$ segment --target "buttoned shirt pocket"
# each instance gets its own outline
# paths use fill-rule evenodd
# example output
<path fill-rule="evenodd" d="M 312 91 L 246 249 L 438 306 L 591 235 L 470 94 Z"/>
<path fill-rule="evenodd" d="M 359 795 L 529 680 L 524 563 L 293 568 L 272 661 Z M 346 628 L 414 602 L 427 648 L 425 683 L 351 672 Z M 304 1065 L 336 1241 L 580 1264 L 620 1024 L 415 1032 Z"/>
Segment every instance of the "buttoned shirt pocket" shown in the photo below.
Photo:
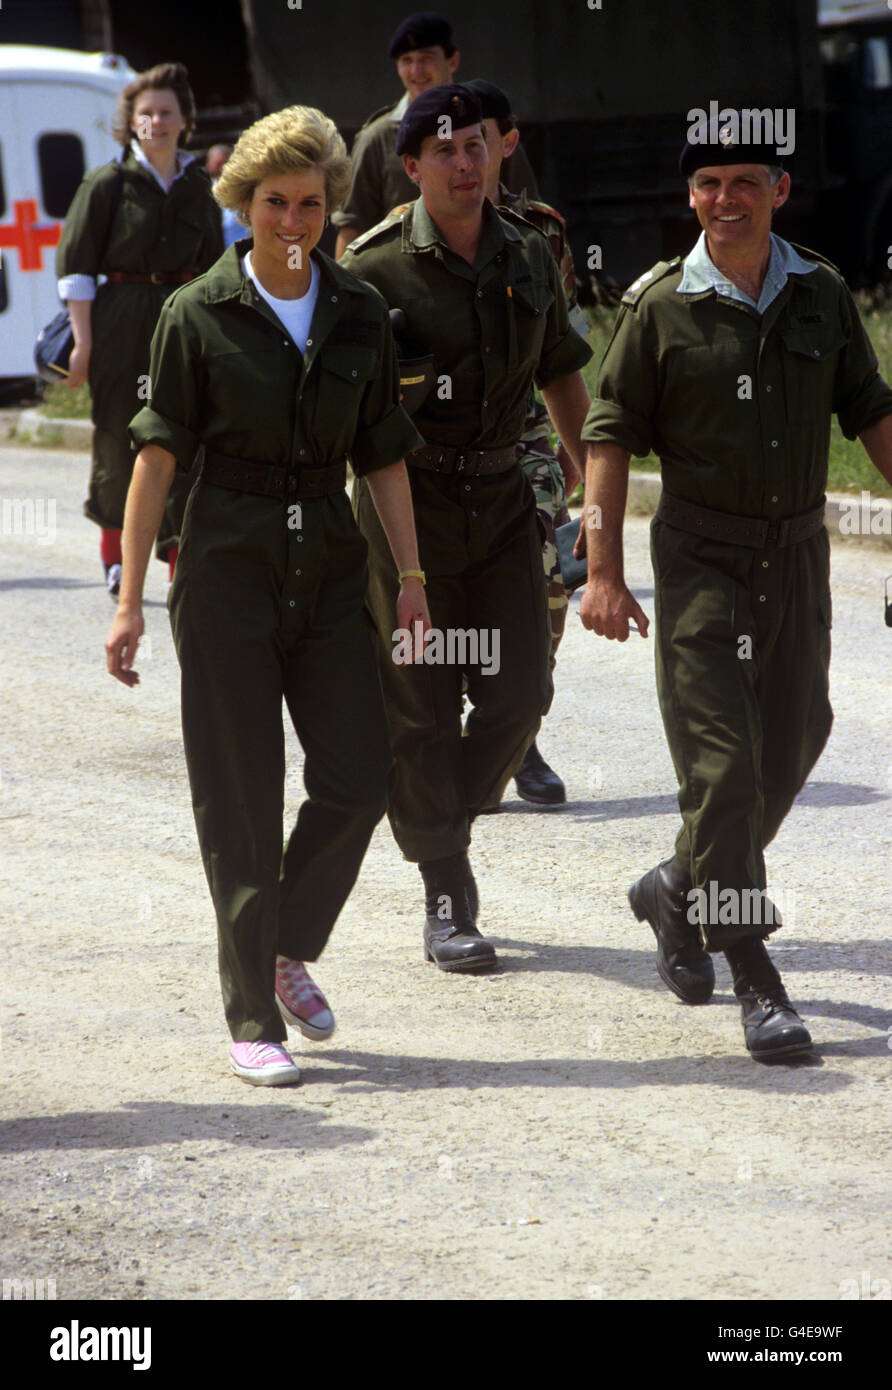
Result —
<path fill-rule="evenodd" d="M 845 348 L 847 339 L 839 323 L 830 322 L 801 327 L 793 327 L 782 330 L 781 334 L 787 420 L 791 424 L 814 419 L 817 414 L 829 415 L 832 409 L 834 381 L 839 353 Z"/>
<path fill-rule="evenodd" d="M 331 439 L 333 445 L 332 460 L 347 453 L 350 449 L 359 421 L 363 397 L 369 383 L 377 377 L 379 370 L 379 356 L 373 348 L 335 343 L 322 345 L 318 358 L 319 373 L 315 403 L 315 425 L 317 436 Z"/>
<path fill-rule="evenodd" d="M 548 284 L 530 281 L 512 285 L 508 303 L 507 321 L 508 339 L 506 360 L 509 368 L 528 363 L 538 364 L 542 353 L 548 320 L 548 312 L 554 301 L 552 290 Z"/>

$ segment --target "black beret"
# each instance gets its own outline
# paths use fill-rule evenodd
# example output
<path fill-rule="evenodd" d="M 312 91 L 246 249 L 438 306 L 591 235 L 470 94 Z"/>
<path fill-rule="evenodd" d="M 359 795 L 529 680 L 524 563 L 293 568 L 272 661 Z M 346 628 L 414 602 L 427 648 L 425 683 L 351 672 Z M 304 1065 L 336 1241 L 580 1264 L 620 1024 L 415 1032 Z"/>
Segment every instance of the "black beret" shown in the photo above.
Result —
<path fill-rule="evenodd" d="M 407 52 L 420 48 L 439 45 L 445 49 L 452 48 L 453 29 L 448 20 L 437 12 L 414 13 L 402 21 L 393 35 L 389 49 L 389 56 L 394 59 Z"/>
<path fill-rule="evenodd" d="M 754 140 L 753 135 L 762 136 L 766 133 L 761 124 L 756 132 L 750 113 L 726 108 L 718 114 L 712 111 L 708 118 L 693 123 L 688 130 L 688 139 L 679 158 L 679 170 L 684 177 L 689 178 L 700 168 L 750 163 L 783 167 L 783 157 L 777 154 L 774 143 L 761 138 Z"/>
<path fill-rule="evenodd" d="M 504 92 L 494 84 L 484 79 L 474 79 L 464 84 L 477 96 L 480 103 L 483 117 L 498 120 L 505 120 L 513 118 L 513 114 L 509 98 Z"/>
<path fill-rule="evenodd" d="M 398 127 L 396 142 L 396 153 L 417 156 L 423 140 L 427 137 L 438 134 L 442 117 L 448 117 L 454 130 L 481 123 L 483 119 L 480 103 L 476 94 L 464 84 L 443 84 L 423 92 L 408 107 Z"/>

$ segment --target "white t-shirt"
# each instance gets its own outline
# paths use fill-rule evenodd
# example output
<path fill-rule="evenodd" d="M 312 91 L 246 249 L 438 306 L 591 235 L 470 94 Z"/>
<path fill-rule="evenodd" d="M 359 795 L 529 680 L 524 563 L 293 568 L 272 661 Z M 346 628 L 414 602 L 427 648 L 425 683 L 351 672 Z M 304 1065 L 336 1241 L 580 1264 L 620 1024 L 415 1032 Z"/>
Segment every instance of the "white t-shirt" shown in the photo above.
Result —
<path fill-rule="evenodd" d="M 305 351 L 319 290 L 320 276 L 318 265 L 311 258 L 311 280 L 308 290 L 302 297 L 295 299 L 283 299 L 274 297 L 259 283 L 251 261 L 251 254 L 249 251 L 241 261 L 243 270 L 254 285 L 257 291 L 271 307 L 303 355 Z"/>

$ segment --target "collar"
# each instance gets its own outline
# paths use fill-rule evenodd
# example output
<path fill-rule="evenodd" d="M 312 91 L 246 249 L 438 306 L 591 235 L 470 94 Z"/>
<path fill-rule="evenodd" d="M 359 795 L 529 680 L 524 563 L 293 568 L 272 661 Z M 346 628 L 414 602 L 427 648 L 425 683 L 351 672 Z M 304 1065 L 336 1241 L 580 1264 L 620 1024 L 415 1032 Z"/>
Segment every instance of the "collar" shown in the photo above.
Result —
<path fill-rule="evenodd" d="M 140 165 L 150 173 L 165 193 L 182 174 L 185 168 L 194 160 L 195 156 L 178 147 L 176 151 L 177 170 L 169 184 L 165 183 L 162 177 L 147 158 L 135 136 L 131 141 L 127 150 L 122 151 L 121 161 L 129 150 Z"/>
<path fill-rule="evenodd" d="M 253 247 L 253 238 L 249 234 L 231 244 L 205 275 L 204 279 L 206 303 L 215 303 L 238 297 L 248 304 L 253 303 L 253 293 L 250 279 L 242 271 L 241 260 Z M 361 297 L 369 292 L 369 287 L 317 248 L 311 252 L 311 258 L 321 274 L 320 288 L 324 283 L 330 286 L 338 293 L 350 294 Z"/>
<path fill-rule="evenodd" d="M 402 119 L 409 107 L 409 95 L 408 91 L 404 91 L 403 96 L 388 114 L 388 119 L 398 124 Z"/>
<path fill-rule="evenodd" d="M 453 255 L 421 196 L 410 205 L 408 215 L 404 214 L 401 250 L 406 251 L 426 251 L 438 248 Z M 482 207 L 483 233 L 475 261 L 475 266 L 484 264 L 502 249 L 506 241 L 519 242 L 523 240 L 520 231 L 509 222 L 500 218 L 489 199 L 485 199 Z"/>
<path fill-rule="evenodd" d="M 724 277 L 709 255 L 705 230 L 701 232 L 700 237 L 684 262 L 682 278 L 675 292 L 689 295 L 702 294 L 712 290 L 726 297 L 735 299 L 762 310 L 779 294 L 791 274 L 800 275 L 810 274 L 817 269 L 817 264 L 801 257 L 789 243 L 774 234 L 770 234 L 771 252 L 759 304 Z"/>

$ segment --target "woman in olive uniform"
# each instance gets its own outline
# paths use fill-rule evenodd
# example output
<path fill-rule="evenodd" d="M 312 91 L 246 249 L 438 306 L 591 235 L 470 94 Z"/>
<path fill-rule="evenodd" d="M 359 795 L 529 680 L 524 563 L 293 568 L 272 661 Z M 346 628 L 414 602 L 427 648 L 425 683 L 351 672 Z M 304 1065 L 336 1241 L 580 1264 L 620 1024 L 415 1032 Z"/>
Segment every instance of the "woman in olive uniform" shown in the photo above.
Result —
<path fill-rule="evenodd" d="M 122 147 L 121 158 L 86 175 L 71 204 L 57 255 L 60 297 L 68 302 L 75 341 L 68 380 L 71 389 L 89 381 L 94 429 L 92 470 L 84 514 L 102 528 L 101 551 L 109 594 L 117 597 L 121 571 L 121 533 L 124 505 L 134 462 L 127 428 L 133 415 L 150 397 L 149 348 L 160 310 L 174 288 L 209 268 L 223 251 L 221 220 L 206 172 L 181 148 L 194 128 L 195 106 L 184 65 L 168 62 L 143 73 L 122 91 L 112 130 Z M 188 489 L 183 477 L 172 490 L 159 536 L 157 557 L 168 560 L 172 576 L 180 525 Z M 97 290 L 96 279 L 101 273 L 108 278 Z"/>
<path fill-rule="evenodd" d="M 300 1075 L 282 1044 L 287 1021 L 313 1039 L 330 1036 L 335 1020 L 303 964 L 318 957 L 352 886 L 375 825 L 383 813 L 391 758 L 376 664 L 374 632 L 364 606 L 367 584 L 366 549 L 345 495 L 346 457 L 368 484 L 401 575 L 395 625 L 424 633 L 429 626 L 404 457 L 421 439 L 399 403 L 399 377 L 386 305 L 377 292 L 315 249 L 329 209 L 341 202 L 349 182 L 349 160 L 334 123 L 314 109 L 294 107 L 262 119 L 243 134 L 214 191 L 220 204 L 238 209 L 253 235 L 231 245 L 208 273 L 175 293 L 164 307 L 151 348 L 152 401 L 130 423 L 138 454 L 124 517 L 122 594 L 106 647 L 110 672 L 129 686 L 139 680 L 131 665 L 143 625 L 140 596 L 149 553 L 174 471 L 187 471 L 199 444 L 205 446 L 200 476 L 190 493 L 169 605 L 180 666 L 184 741 L 198 835 L 217 916 L 221 982 L 236 1074 L 255 1084 L 292 1084 Z M 282 696 L 306 756 L 304 778 L 308 793 L 283 858 L 284 750 Z"/>

